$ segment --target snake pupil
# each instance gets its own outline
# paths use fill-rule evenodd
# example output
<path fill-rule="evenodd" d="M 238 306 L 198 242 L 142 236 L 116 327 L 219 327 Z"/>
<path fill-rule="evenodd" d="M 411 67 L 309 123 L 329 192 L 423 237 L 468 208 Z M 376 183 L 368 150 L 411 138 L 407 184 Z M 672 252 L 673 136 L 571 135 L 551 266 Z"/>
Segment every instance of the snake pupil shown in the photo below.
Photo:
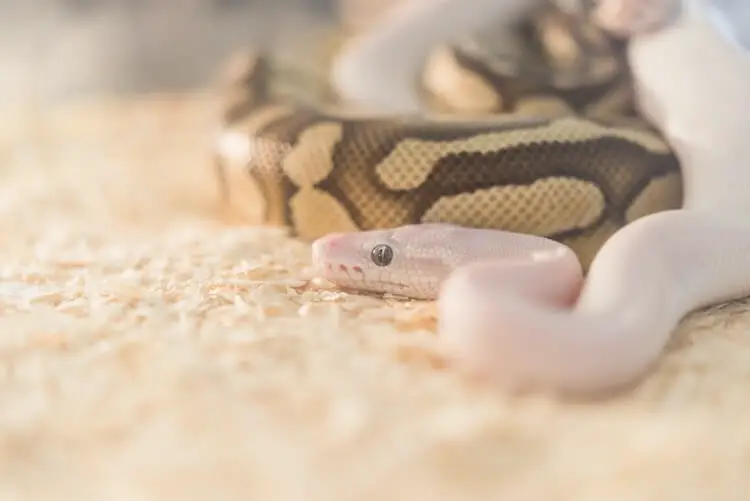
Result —
<path fill-rule="evenodd" d="M 372 248 L 371 255 L 371 259 L 375 265 L 383 267 L 388 266 L 391 262 L 393 258 L 394 253 L 392 248 L 388 245 L 384 244 L 379 244 Z"/>

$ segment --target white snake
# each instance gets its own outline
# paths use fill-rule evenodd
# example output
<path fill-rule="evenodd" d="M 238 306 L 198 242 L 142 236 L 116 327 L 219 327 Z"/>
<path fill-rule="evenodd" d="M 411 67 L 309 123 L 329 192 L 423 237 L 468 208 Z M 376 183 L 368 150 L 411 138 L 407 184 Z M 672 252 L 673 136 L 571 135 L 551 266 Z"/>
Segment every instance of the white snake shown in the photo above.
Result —
<path fill-rule="evenodd" d="M 576 257 L 568 248 L 547 239 L 498 231 L 425 224 L 380 231 L 335 234 L 317 240 L 313 247 L 313 257 L 323 276 L 350 287 L 439 299 L 439 335 L 448 354 L 458 365 L 481 374 L 508 388 L 534 388 L 565 392 L 596 392 L 626 385 L 640 378 L 659 358 L 677 324 L 691 310 L 750 294 L 750 109 L 750 59 L 746 42 L 750 37 L 750 3 L 701 0 L 601 0 L 601 22 L 605 27 L 630 38 L 628 55 L 641 111 L 661 132 L 677 154 L 683 172 L 684 194 L 683 208 L 649 215 L 630 223 L 609 238 L 592 261 L 585 283 Z M 438 0 L 414 3 L 394 14 L 381 31 L 357 43 L 338 61 L 337 82 L 343 95 L 370 107 L 409 110 L 419 107 L 409 84 L 428 45 L 447 40 L 460 30 L 479 25 L 486 13 L 516 12 L 523 4 L 517 0 L 475 0 L 467 9 L 468 0 Z M 408 32 L 414 39 L 411 45 L 403 37 Z M 386 66 L 383 54 L 392 55 Z M 393 82 L 382 80 L 392 74 Z"/>

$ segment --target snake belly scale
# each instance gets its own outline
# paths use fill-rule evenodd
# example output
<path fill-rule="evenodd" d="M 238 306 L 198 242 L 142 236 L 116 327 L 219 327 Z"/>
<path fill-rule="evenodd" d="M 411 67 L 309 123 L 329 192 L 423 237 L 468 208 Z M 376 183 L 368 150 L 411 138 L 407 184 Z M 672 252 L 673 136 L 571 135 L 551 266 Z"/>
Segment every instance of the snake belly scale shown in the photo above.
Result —
<path fill-rule="evenodd" d="M 551 238 L 572 248 L 585 268 L 605 241 L 621 227 L 647 214 L 681 207 L 682 183 L 679 164 L 666 142 L 653 130 L 631 120 L 622 122 L 581 113 L 606 94 L 602 89 L 622 77 L 565 88 L 555 94 L 554 87 L 529 84 L 532 79 L 491 71 L 500 68 L 457 46 L 451 48 L 461 71 L 474 76 L 493 88 L 504 107 L 503 113 L 423 115 L 371 115 L 273 95 L 271 63 L 263 55 L 253 54 L 233 69 L 224 93 L 227 103 L 217 149 L 217 168 L 223 181 L 225 200 L 231 204 L 243 196 L 234 180 L 240 175 L 250 180 L 262 206 L 260 217 L 264 224 L 288 226 L 296 236 L 310 241 L 328 234 L 387 228 L 426 223 L 450 223 L 471 228 L 497 229 Z M 569 105 L 570 112 L 535 115 L 531 105 L 548 99 Z"/>

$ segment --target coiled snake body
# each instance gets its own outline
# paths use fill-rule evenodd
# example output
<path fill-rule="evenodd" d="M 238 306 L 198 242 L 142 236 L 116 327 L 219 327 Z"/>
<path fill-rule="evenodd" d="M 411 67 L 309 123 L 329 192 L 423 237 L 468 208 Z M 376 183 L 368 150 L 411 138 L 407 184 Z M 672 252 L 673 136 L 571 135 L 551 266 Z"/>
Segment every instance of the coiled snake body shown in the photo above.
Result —
<path fill-rule="evenodd" d="M 620 227 L 647 214 L 680 206 L 682 194 L 679 165 L 666 142 L 652 129 L 635 117 L 621 47 L 598 30 L 552 5 L 540 11 L 526 29 L 537 31 L 532 39 L 550 50 L 542 55 L 529 49 L 509 54 L 490 54 L 470 43 L 436 49 L 425 77 L 433 99 L 452 112 L 432 117 L 392 114 L 381 116 L 350 112 L 340 113 L 286 98 L 270 98 L 271 63 L 263 59 L 250 59 L 245 68 L 233 68 L 227 88 L 223 162 L 233 163 L 231 142 L 248 141 L 238 162 L 252 149 L 246 169 L 261 193 L 263 222 L 291 227 L 295 234 L 310 241 L 331 233 L 379 229 L 431 222 L 451 223 L 467 227 L 497 229 L 547 237 L 568 244 L 586 266 L 603 243 Z M 561 38 L 577 51 L 578 59 L 566 67 L 554 50 Z M 471 79 L 474 85 L 445 85 L 446 78 Z M 230 193 L 237 187 L 231 183 L 226 186 L 230 199 L 248 195 Z M 485 101 L 476 102 L 483 90 Z M 548 36 L 555 29 L 558 38 Z"/>
<path fill-rule="evenodd" d="M 298 235 L 314 240 L 313 256 L 325 275 L 344 286 L 438 299 L 440 339 L 454 361 L 509 387 L 537 387 L 574 392 L 603 390 L 632 382 L 657 360 L 678 321 L 694 308 L 750 294 L 750 172 L 747 168 L 750 91 L 750 62 L 739 32 L 750 30 L 750 4 L 724 5 L 739 11 L 714 22 L 720 10 L 708 0 L 599 0 L 598 20 L 608 31 L 632 37 L 623 53 L 632 72 L 636 107 L 660 133 L 634 120 L 627 99 L 612 107 L 600 106 L 622 82 L 622 65 L 614 64 L 615 71 L 575 71 L 587 66 L 558 64 L 561 58 L 547 57 L 551 71 L 540 85 L 537 71 L 520 71 L 529 54 L 488 64 L 481 51 L 453 49 L 481 70 L 461 72 L 472 93 L 450 93 L 449 78 L 433 80 L 428 87 L 454 115 L 429 117 L 414 112 L 418 105 L 407 83 L 428 42 L 453 37 L 457 27 L 477 27 L 488 13 L 517 15 L 538 3 L 525 0 L 472 0 L 469 10 L 465 0 L 415 1 L 385 21 L 380 34 L 364 40 L 334 70 L 334 79 L 349 98 L 389 112 L 384 116 L 329 113 L 316 107 L 269 99 L 256 70 L 249 82 L 236 79 L 218 146 L 217 166 L 230 204 L 242 201 L 236 189 L 245 178 L 263 204 L 262 217 L 268 222 L 290 226 Z M 553 33 L 560 28 L 541 15 L 538 34 Z M 540 35 L 535 42 L 548 57 L 553 51 Z M 510 116 L 492 116 L 499 102 Z M 387 65 L 382 53 L 395 57 Z M 456 107 L 469 116 L 456 117 Z"/>

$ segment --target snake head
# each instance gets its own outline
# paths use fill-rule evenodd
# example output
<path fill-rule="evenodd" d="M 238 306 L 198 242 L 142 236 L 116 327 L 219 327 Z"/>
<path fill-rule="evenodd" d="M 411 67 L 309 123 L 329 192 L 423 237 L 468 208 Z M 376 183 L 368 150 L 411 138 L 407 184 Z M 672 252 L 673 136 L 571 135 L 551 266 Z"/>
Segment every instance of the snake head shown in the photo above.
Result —
<path fill-rule="evenodd" d="M 420 299 L 434 299 L 438 294 L 440 286 L 455 266 L 450 262 L 451 254 L 445 252 L 446 245 L 456 237 L 451 234 L 459 227 L 445 224 L 431 223 L 405 226 L 393 229 L 331 234 L 314 241 L 312 249 L 312 261 L 318 275 L 341 287 L 379 293 L 388 293 Z"/>

